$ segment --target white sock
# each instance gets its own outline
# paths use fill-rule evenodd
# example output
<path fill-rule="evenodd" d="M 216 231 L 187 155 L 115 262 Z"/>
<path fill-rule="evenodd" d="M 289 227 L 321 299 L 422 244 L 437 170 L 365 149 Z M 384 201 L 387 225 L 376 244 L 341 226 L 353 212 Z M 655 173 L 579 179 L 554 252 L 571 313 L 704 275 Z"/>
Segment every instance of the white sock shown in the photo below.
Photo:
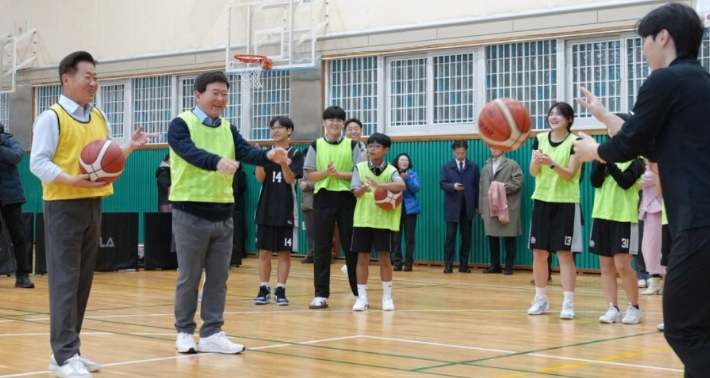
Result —
<path fill-rule="evenodd" d="M 387 298 L 391 297 L 392 287 L 392 281 L 386 282 L 383 281 L 382 283 L 383 291 L 383 298 Z"/>
<path fill-rule="evenodd" d="M 283 283 L 277 283 L 277 287 L 281 287 L 284 288 L 287 286 Z"/>
<path fill-rule="evenodd" d="M 263 286 L 267 286 L 265 287 L 270 288 L 269 283 L 270 282 L 261 282 L 260 285 Z"/>
<path fill-rule="evenodd" d="M 546 297 L 546 288 L 543 288 L 535 287 L 536 292 L 536 296 L 545 297 Z"/>
<path fill-rule="evenodd" d="M 572 291 L 564 291 L 563 293 L 565 302 L 566 301 L 573 301 L 574 299 L 574 292 Z"/>
<path fill-rule="evenodd" d="M 357 286 L 358 292 L 358 296 L 363 299 L 367 300 L 367 285 L 362 285 L 358 284 Z"/>

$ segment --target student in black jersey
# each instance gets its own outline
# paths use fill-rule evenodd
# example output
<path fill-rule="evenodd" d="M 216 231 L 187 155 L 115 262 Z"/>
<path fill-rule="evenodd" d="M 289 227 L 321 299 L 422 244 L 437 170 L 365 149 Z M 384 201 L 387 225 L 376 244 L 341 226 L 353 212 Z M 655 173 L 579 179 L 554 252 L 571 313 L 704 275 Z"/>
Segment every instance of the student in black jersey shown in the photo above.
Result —
<path fill-rule="evenodd" d="M 658 164 L 659 175 L 671 233 L 673 240 L 664 291 L 663 306 L 666 339 L 685 365 L 685 377 L 707 377 L 710 370 L 710 271 L 710 170 L 710 154 L 708 150 L 710 139 L 710 75 L 697 59 L 704 32 L 703 22 L 692 8 L 680 3 L 669 3 L 650 12 L 638 23 L 637 32 L 643 39 L 643 52 L 652 72 L 641 87 L 630 119 L 624 123 L 621 119 L 610 113 L 596 97 L 584 89 L 585 99 L 578 99 L 579 103 L 586 108 L 615 135 L 605 143 L 599 144 L 591 137 L 581 134 L 581 140 L 575 142 L 575 149 L 579 159 L 586 161 L 597 160 L 609 163 L 628 161 L 641 155 Z"/>
<path fill-rule="evenodd" d="M 356 142 L 342 135 L 346 114 L 344 110 L 337 106 L 331 106 L 323 112 L 323 126 L 326 134 L 312 143 L 307 152 L 304 167 L 308 180 L 314 183 L 314 229 L 315 233 L 314 266 L 314 276 L 315 296 L 308 308 L 319 309 L 327 308 L 330 294 L 330 270 L 332 242 L 335 225 L 337 223 L 341 240 L 341 246 L 345 254 L 349 282 L 352 293 L 358 295 L 356 275 L 357 253 L 350 251 L 355 203 L 355 198 L 349 189 L 354 166 L 362 160 L 362 154 Z"/>
<path fill-rule="evenodd" d="M 258 181 L 263 183 L 260 194 L 256 212 L 257 236 L 257 247 L 259 251 L 259 264 L 260 288 L 254 303 L 258 305 L 264 305 L 270 302 L 271 289 L 269 283 L 271 271 L 271 258 L 273 251 L 278 254 L 277 286 L 274 292 L 275 303 L 280 306 L 287 306 L 289 302 L 285 295 L 286 283 L 290 270 L 290 255 L 293 250 L 294 233 L 297 229 L 297 220 L 295 214 L 295 200 L 296 196 L 295 185 L 297 179 L 301 177 L 304 160 L 301 151 L 289 145 L 289 138 L 294 128 L 293 122 L 288 117 L 275 117 L 270 122 L 271 133 L 275 146 L 286 150 L 291 163 L 285 161 L 279 164 L 273 163 L 262 167 L 256 166 L 255 175 Z"/>

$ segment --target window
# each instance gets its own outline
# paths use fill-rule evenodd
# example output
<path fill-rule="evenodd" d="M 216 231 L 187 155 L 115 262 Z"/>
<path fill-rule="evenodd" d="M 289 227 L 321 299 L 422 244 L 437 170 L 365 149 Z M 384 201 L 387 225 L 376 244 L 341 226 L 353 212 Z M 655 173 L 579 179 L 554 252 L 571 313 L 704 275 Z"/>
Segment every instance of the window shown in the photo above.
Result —
<path fill-rule="evenodd" d="M 553 102 L 557 101 L 558 70 L 557 63 L 557 41 L 552 40 L 486 46 L 486 101 L 507 97 L 519 100 L 527 107 L 531 114 L 533 129 L 543 129 L 547 128 L 546 119 L 547 111 Z"/>
<path fill-rule="evenodd" d="M 627 90 L 627 110 L 632 110 L 638 94 L 639 89 L 650 73 L 650 68 L 643 55 L 643 40 L 638 37 L 626 39 L 626 45 L 627 49 L 626 54 L 626 72 L 627 78 L 626 82 Z"/>
<path fill-rule="evenodd" d="M 182 77 L 179 79 L 180 91 L 179 95 L 181 100 L 180 104 L 180 108 L 178 109 L 180 113 L 190 110 L 196 106 L 196 102 L 194 94 L 194 87 L 195 77 Z"/>
<path fill-rule="evenodd" d="M 270 133 L 269 122 L 273 117 L 280 116 L 290 117 L 290 75 L 288 71 L 263 71 L 261 75 L 262 88 L 251 88 L 250 92 L 251 104 L 251 114 L 250 131 L 251 139 L 258 140 L 266 140 L 271 138 Z"/>
<path fill-rule="evenodd" d="M 136 78 L 132 80 L 133 98 L 133 113 L 132 111 L 133 123 L 135 128 L 143 126 L 146 133 L 156 133 L 160 136 L 152 140 L 151 143 L 167 143 L 167 132 L 169 124 L 173 116 L 173 85 L 171 76 L 155 76 L 151 77 Z"/>
<path fill-rule="evenodd" d="M 9 131 L 9 94 L 0 94 L 0 124 L 4 125 L 6 131 Z"/>
<path fill-rule="evenodd" d="M 570 44 L 570 61 L 567 66 L 571 68 L 569 96 L 575 99 L 580 93 L 580 87 L 585 87 L 601 99 L 610 112 L 622 112 L 621 101 L 621 40 L 617 39 Z M 572 103 L 577 118 L 594 118 L 591 114 L 574 101 Z"/>
<path fill-rule="evenodd" d="M 433 56 L 434 92 L 434 124 L 459 123 L 474 123 L 474 57 L 473 53 L 464 54 Z"/>
<path fill-rule="evenodd" d="M 387 98 L 389 103 L 389 127 L 423 125 L 427 125 L 427 57 L 420 58 L 392 59 L 388 62 L 388 79 L 389 77 Z"/>
<path fill-rule="evenodd" d="M 377 131 L 378 113 L 378 57 L 364 57 L 350 59 L 336 60 L 329 62 L 329 105 L 337 105 L 345 110 L 349 118 L 354 117 L 360 119 L 363 124 L 363 136 L 367 136 Z"/>
<path fill-rule="evenodd" d="M 710 29 L 706 28 L 704 31 L 704 33 L 700 48 L 699 55 L 699 59 L 701 63 L 706 70 L 710 71 Z"/>
<path fill-rule="evenodd" d="M 59 98 L 62 93 L 62 87 L 59 85 L 50 86 L 38 87 L 36 90 L 36 107 L 35 105 L 36 116 L 49 109 L 50 106 L 58 102 Z"/>
<path fill-rule="evenodd" d="M 131 84 L 127 81 L 121 82 L 109 82 L 100 84 L 100 89 L 97 101 L 98 108 L 104 113 L 111 127 L 111 139 L 118 141 L 126 140 L 131 135 L 133 130 L 130 119 L 131 114 L 128 110 L 130 103 L 127 97 L 130 93 L 126 88 Z"/>

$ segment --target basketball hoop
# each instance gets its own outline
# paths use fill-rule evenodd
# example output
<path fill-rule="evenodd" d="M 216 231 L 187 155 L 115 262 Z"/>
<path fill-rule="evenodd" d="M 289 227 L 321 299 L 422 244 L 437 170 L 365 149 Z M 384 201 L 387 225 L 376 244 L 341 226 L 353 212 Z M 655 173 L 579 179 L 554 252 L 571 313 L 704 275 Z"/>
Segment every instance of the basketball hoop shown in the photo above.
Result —
<path fill-rule="evenodd" d="M 269 70 L 273 68 L 273 61 L 266 56 L 255 54 L 236 54 L 234 57 L 245 64 L 246 68 L 253 69 L 245 74 L 248 79 L 246 82 L 249 87 L 259 89 L 262 87 L 261 78 L 261 74 L 264 69 Z"/>

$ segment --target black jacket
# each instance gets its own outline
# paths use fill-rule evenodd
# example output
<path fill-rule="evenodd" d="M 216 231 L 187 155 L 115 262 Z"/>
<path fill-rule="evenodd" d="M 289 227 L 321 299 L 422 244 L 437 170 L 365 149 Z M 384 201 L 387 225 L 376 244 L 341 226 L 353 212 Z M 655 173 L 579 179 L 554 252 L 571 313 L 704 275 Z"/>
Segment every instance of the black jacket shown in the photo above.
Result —
<path fill-rule="evenodd" d="M 158 209 L 162 205 L 168 204 L 170 203 L 168 199 L 169 193 L 169 189 L 171 185 L 171 171 L 170 167 L 166 162 L 162 162 L 155 174 L 157 182 L 158 192 Z"/>
<path fill-rule="evenodd" d="M 19 143 L 10 133 L 2 133 L 0 136 L 0 201 L 3 205 L 14 204 L 23 204 L 27 201 L 24 196 L 19 172 L 17 166 L 25 155 Z"/>

